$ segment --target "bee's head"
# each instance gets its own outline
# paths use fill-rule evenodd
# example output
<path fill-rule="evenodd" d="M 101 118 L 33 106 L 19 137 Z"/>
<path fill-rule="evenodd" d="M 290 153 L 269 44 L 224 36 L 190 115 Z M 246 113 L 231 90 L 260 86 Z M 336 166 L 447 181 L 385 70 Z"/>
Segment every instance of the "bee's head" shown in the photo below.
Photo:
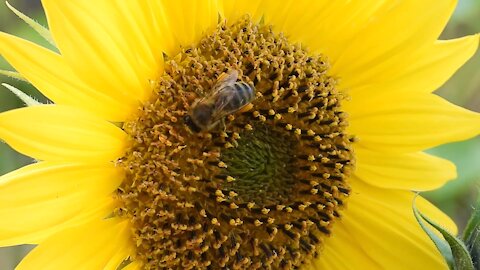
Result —
<path fill-rule="evenodd" d="M 197 133 L 201 131 L 201 129 L 195 124 L 190 116 L 190 115 L 187 114 L 187 115 L 183 117 L 183 122 L 184 120 L 185 125 L 187 125 L 189 129 L 193 132 Z"/>

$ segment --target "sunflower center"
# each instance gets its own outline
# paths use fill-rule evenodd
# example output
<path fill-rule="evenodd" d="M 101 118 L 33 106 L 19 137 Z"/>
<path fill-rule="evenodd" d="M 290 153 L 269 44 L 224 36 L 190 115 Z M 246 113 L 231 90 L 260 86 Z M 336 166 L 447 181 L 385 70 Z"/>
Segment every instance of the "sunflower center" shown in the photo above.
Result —
<path fill-rule="evenodd" d="M 295 269 L 321 255 L 322 240 L 330 234 L 331 228 L 349 194 L 348 175 L 352 167 L 351 137 L 345 134 L 346 120 L 341 108 L 342 94 L 335 88 L 336 80 L 327 75 L 328 61 L 323 55 L 310 55 L 298 45 L 290 44 L 286 38 L 273 32 L 270 26 L 253 23 L 247 16 L 232 24 L 220 23 L 213 33 L 204 37 L 196 47 L 186 49 L 165 62 L 165 72 L 154 84 L 154 95 L 140 109 L 136 118 L 124 124 L 124 130 L 132 137 L 132 145 L 126 156 L 117 162 L 125 168 L 127 177 L 117 193 L 121 204 L 116 213 L 132 220 L 137 248 L 136 259 L 143 261 L 146 269 Z M 237 72 L 238 77 L 218 94 L 219 77 Z M 255 95 L 245 107 L 239 97 L 247 97 L 253 88 Z M 217 107 L 220 97 L 228 97 L 226 105 Z M 219 111 L 221 117 L 213 118 Z"/>
<path fill-rule="evenodd" d="M 222 152 L 222 160 L 227 164 L 226 173 L 237 180 L 224 185 L 225 189 L 232 190 L 237 193 L 241 201 L 250 201 L 259 204 L 280 204 L 285 203 L 290 196 L 290 192 L 296 181 L 295 172 L 297 169 L 295 165 L 295 153 L 296 141 L 287 134 L 273 130 L 267 126 L 257 126 L 254 131 L 239 135 L 241 136 L 237 147 L 227 149 Z"/>
<path fill-rule="evenodd" d="M 295 153 L 296 141 L 287 134 L 273 130 L 267 126 L 258 126 L 251 132 L 241 135 L 237 148 L 230 148 L 222 151 L 222 160 L 227 164 L 226 173 L 237 180 L 225 184 L 224 188 L 235 191 L 242 201 L 251 202 L 264 205 L 267 204 L 282 204 L 286 202 L 290 196 L 290 192 L 296 181 L 295 172 L 298 170 L 295 163 Z"/>

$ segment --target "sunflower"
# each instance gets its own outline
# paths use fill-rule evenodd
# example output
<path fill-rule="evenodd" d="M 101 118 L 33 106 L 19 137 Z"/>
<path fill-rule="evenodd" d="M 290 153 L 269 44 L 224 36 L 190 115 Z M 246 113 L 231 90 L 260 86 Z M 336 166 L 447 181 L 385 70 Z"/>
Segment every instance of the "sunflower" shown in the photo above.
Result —
<path fill-rule="evenodd" d="M 478 135 L 480 115 L 451 104 L 432 93 L 475 53 L 479 43 L 478 35 L 443 41 L 437 39 L 455 7 L 457 1 L 370 1 L 103 1 L 66 1 L 42 0 L 57 53 L 2 32 L 0 54 L 27 80 L 53 102 L 0 113 L 0 138 L 20 152 L 38 161 L 0 177 L 0 246 L 37 244 L 16 269 L 299 269 L 447 269 L 445 261 L 415 221 L 411 209 L 414 191 L 433 190 L 456 176 L 453 163 L 421 152 L 428 148 Z M 455 233 L 455 223 L 425 200 L 417 198 L 421 211 Z M 220 91 L 225 96 L 230 110 L 217 106 Z M 199 126 L 199 103 L 209 126 Z M 249 90 L 255 96 L 242 101 Z"/>

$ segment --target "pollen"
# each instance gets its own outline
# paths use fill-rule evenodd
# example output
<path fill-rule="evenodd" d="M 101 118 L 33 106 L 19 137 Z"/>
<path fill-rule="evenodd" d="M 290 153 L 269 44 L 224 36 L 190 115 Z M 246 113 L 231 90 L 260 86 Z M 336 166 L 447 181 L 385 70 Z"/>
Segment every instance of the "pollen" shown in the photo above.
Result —
<path fill-rule="evenodd" d="M 312 55 L 298 44 L 292 44 L 281 33 L 275 33 L 269 25 L 255 24 L 246 16 L 232 24 L 223 22 L 194 47 L 183 49 L 177 56 L 166 59 L 165 71 L 154 83 L 154 93 L 150 100 L 141 106 L 135 118 L 125 123 L 123 128 L 131 137 L 132 145 L 127 153 L 117 164 L 126 170 L 126 179 L 117 192 L 120 205 L 116 213 L 130 219 L 133 226 L 133 236 L 137 243 L 135 259 L 142 261 L 146 269 L 296 269 L 322 254 L 322 244 L 330 234 L 350 193 L 348 178 L 355 162 L 351 146 L 352 137 L 345 133 L 347 118 L 340 105 L 345 95 L 336 88 L 337 81 L 328 75 L 328 59 L 321 55 Z M 256 96 L 246 109 L 240 110 L 223 119 L 224 124 L 210 130 L 198 132 L 191 129 L 185 120 L 193 103 L 209 93 L 220 75 L 232 70 L 238 71 L 238 79 L 255 87 Z"/>

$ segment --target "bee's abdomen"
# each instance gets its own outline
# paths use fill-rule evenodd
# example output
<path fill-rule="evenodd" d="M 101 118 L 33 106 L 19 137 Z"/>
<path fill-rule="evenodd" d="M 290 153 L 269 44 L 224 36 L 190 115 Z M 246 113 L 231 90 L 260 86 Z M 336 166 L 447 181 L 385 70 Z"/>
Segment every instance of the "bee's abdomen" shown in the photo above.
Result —
<path fill-rule="evenodd" d="M 238 82 L 234 84 L 231 86 L 235 88 L 235 98 L 232 99 L 230 104 L 232 108 L 234 108 L 238 109 L 244 106 L 249 103 L 253 100 L 255 95 L 254 90 L 254 88 L 248 84 L 244 82 Z"/>

